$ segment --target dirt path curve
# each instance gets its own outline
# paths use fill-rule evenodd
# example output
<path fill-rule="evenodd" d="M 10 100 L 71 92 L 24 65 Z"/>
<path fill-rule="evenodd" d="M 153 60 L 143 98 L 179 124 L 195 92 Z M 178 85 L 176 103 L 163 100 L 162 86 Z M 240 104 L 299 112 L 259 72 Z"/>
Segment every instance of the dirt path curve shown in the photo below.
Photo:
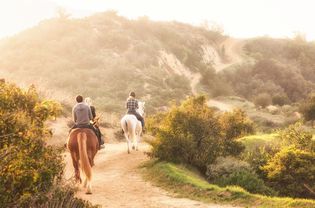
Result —
<path fill-rule="evenodd" d="M 126 151 L 126 143 L 117 143 L 113 144 L 106 144 L 106 148 L 98 152 L 95 159 L 95 166 L 93 169 L 93 195 L 87 195 L 83 192 L 85 191 L 81 186 L 77 196 L 83 199 L 88 200 L 94 204 L 102 205 L 102 207 L 118 208 L 122 207 L 135 208 L 193 208 L 226 208 L 230 206 L 207 204 L 192 200 L 183 198 L 177 198 L 173 195 L 153 185 L 149 182 L 144 180 L 141 175 L 140 171 L 138 167 L 141 163 L 148 160 L 147 156 L 143 152 L 149 149 L 146 144 L 140 144 L 140 152 L 133 151 L 129 156 Z M 66 158 L 67 165 L 65 173 L 67 179 L 73 175 L 73 170 L 69 154 Z"/>
<path fill-rule="evenodd" d="M 232 38 L 228 38 L 221 44 L 222 48 L 224 45 L 225 49 L 225 53 L 227 57 L 228 61 L 224 63 L 220 58 L 216 59 L 217 61 L 214 62 L 214 67 L 216 70 L 216 72 L 218 72 L 233 65 L 242 63 L 244 60 L 244 55 L 243 47 L 245 43 L 245 42 L 239 39 Z"/>

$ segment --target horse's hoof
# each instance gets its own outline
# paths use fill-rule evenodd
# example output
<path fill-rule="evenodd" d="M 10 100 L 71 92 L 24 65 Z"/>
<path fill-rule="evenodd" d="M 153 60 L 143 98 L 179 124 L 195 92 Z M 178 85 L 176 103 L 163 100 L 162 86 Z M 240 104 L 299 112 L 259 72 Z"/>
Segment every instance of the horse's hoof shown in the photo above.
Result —
<path fill-rule="evenodd" d="M 130 153 L 129 149 L 128 151 L 127 151 L 129 155 Z"/>
<path fill-rule="evenodd" d="M 132 146 L 132 149 L 135 150 L 135 146 Z"/>
<path fill-rule="evenodd" d="M 88 187 L 86 193 L 87 194 L 92 194 L 92 190 L 91 185 L 88 185 Z"/>

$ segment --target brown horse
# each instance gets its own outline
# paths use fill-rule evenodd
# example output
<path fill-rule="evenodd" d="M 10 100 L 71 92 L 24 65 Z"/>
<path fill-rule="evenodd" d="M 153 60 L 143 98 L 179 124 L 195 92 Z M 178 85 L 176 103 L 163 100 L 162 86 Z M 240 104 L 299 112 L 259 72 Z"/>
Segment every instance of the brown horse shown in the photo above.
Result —
<path fill-rule="evenodd" d="M 81 165 L 82 172 L 86 175 L 84 182 L 84 188 L 87 187 L 87 191 L 86 194 L 91 194 L 92 192 L 91 182 L 92 178 L 92 166 L 94 166 L 94 158 L 99 148 L 98 140 L 93 130 L 86 128 L 79 129 L 73 129 L 70 133 L 68 141 L 67 146 L 70 151 L 75 172 L 75 177 L 77 182 L 82 182 L 80 175 L 80 171 L 79 169 Z M 79 164 L 80 159 L 80 166 Z"/>

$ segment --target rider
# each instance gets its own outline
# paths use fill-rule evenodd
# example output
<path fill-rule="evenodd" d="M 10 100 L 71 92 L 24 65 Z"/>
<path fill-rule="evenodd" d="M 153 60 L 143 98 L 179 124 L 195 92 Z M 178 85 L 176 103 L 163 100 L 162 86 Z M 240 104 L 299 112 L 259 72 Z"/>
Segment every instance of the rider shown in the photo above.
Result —
<path fill-rule="evenodd" d="M 90 124 L 90 120 L 94 119 L 93 118 L 91 111 L 91 110 L 88 105 L 86 105 L 83 101 L 83 97 L 80 95 L 79 94 L 76 98 L 77 104 L 73 107 L 72 112 L 73 119 L 75 123 L 76 124 L 72 127 L 75 128 L 89 128 Z"/>
<path fill-rule="evenodd" d="M 144 118 L 136 111 L 139 107 L 138 105 L 138 101 L 134 98 L 136 97 L 135 92 L 130 92 L 129 94 L 129 98 L 127 99 L 126 106 L 127 110 L 127 114 L 132 114 L 136 116 L 139 121 L 140 121 L 142 125 L 142 130 L 143 128 L 142 132 L 145 133 L 145 127 Z"/>
<path fill-rule="evenodd" d="M 92 113 L 90 108 L 87 104 L 83 102 L 83 97 L 80 95 L 79 94 L 76 98 L 77 104 L 73 107 L 72 112 L 73 120 L 75 123 L 73 127 L 70 129 L 81 128 L 88 128 L 92 130 L 93 130 L 99 141 L 100 141 L 101 138 L 99 138 L 97 133 L 93 126 L 90 124 L 90 120 L 94 119 L 93 118 Z"/>
<path fill-rule="evenodd" d="M 105 147 L 104 145 L 104 141 L 102 137 L 102 134 L 97 124 L 96 123 L 95 119 L 96 117 L 96 112 L 95 108 L 92 104 L 92 99 L 88 97 L 86 99 L 85 97 L 85 102 L 90 108 L 92 115 L 93 119 L 91 119 L 91 122 L 93 126 L 95 129 L 96 134 L 99 140 L 100 148 L 104 148 Z"/>

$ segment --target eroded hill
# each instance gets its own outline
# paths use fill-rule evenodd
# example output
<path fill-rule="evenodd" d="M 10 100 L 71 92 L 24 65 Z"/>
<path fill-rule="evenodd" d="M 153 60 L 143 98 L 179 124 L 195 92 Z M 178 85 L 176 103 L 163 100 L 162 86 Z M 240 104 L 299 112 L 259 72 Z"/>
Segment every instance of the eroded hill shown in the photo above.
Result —
<path fill-rule="evenodd" d="M 59 18 L 43 21 L 37 26 L 8 39 L 2 40 L 0 44 L 0 63 L 1 75 L 19 82 L 34 83 L 55 93 L 62 101 L 71 102 L 72 97 L 79 93 L 93 98 L 96 105 L 105 111 L 122 111 L 124 101 L 131 90 L 136 91 L 139 98 L 149 102 L 148 111 L 167 105 L 170 100 L 180 100 L 191 94 L 196 93 L 199 86 L 200 77 L 204 77 L 210 74 L 214 74 L 213 59 L 206 54 L 205 48 L 214 51 L 216 55 L 220 56 L 220 44 L 227 38 L 219 33 L 176 22 L 154 22 L 144 18 L 136 20 L 131 20 L 118 16 L 113 12 L 106 12 L 82 19 L 73 19 Z M 207 83 L 203 83 L 203 87 L 207 89 Z"/>

